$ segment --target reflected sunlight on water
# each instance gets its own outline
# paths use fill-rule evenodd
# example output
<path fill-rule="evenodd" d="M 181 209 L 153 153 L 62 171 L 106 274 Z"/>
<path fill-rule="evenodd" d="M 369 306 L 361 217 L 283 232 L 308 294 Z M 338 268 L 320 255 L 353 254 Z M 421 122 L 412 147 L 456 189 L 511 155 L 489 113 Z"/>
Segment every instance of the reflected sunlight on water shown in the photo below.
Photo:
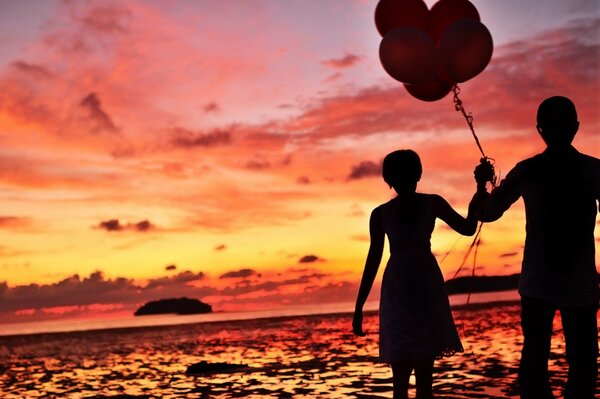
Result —
<path fill-rule="evenodd" d="M 351 330 L 351 314 L 336 314 L 219 322 L 158 327 L 0 337 L 0 388 L 6 398 L 30 398 L 45 397 L 68 398 L 100 397 L 159 398 L 342 398 L 392 398 L 391 372 L 387 366 L 376 362 L 378 321 L 376 312 L 368 312 L 364 318 L 368 335 L 364 338 L 353 337 Z M 466 352 L 436 362 L 434 391 L 446 398 L 516 398 L 515 382 L 521 342 L 518 305 L 457 310 L 454 314 Z M 248 364 L 252 369 L 242 372 L 189 376 L 184 373 L 188 365 L 201 361 Z M 558 389 L 565 377 L 564 341 L 557 323 L 550 362 L 553 383 Z"/>

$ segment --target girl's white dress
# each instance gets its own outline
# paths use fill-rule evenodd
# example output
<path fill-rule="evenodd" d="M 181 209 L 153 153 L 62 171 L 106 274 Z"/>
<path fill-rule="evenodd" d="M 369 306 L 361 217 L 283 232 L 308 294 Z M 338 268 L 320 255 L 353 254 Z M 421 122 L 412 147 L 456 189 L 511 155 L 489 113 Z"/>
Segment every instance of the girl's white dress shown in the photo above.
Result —
<path fill-rule="evenodd" d="M 425 194 L 416 194 L 416 200 L 407 214 L 406 209 L 400 208 L 397 200 L 392 200 L 380 206 L 382 227 L 389 240 L 390 256 L 382 280 L 380 304 L 380 361 L 390 363 L 402 360 L 436 358 L 463 351 L 450 308 L 443 276 L 430 247 L 430 238 L 436 220 L 433 195 Z"/>

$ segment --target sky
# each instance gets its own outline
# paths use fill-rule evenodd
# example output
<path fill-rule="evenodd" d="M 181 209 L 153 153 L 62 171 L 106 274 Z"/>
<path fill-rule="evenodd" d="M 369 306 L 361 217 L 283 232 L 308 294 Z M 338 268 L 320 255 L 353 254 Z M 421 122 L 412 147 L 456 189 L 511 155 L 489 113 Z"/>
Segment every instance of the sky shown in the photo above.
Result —
<path fill-rule="evenodd" d="M 218 310 L 251 310 L 294 305 L 354 301 L 368 246 L 368 221 L 371 210 L 394 196 L 380 176 L 379 164 L 387 152 L 409 147 L 420 154 L 424 171 L 417 191 L 440 194 L 463 216 L 475 188 L 472 171 L 481 156 L 463 118 L 454 109 L 451 95 L 433 103 L 417 100 L 383 70 L 377 53 L 381 38 L 374 25 L 375 0 L 136 1 L 5 1 L 0 1 L 0 319 L 0 323 L 128 314 L 146 301 L 181 296 L 200 298 Z M 473 114 L 475 128 L 486 154 L 494 159 L 498 171 L 504 175 L 519 161 L 545 149 L 535 129 L 535 112 L 542 99 L 563 94 L 575 101 L 582 127 L 573 144 L 582 152 L 600 157 L 600 6 L 597 0 L 556 1 L 514 0 L 473 0 L 494 41 L 493 57 L 483 73 L 460 85 L 464 107 Z M 476 266 L 479 276 L 519 273 L 525 229 L 523 209 L 520 200 L 500 221 L 484 226 Z M 437 221 L 431 244 L 446 279 L 453 275 L 471 241 Z M 378 299 L 377 281 L 369 298 Z"/>

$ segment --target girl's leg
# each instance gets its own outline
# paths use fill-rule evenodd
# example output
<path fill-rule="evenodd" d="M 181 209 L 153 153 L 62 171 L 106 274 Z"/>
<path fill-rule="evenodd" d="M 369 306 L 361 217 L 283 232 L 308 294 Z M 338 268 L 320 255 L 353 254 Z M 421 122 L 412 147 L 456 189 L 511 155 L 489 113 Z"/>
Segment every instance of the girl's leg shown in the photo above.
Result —
<path fill-rule="evenodd" d="M 393 375 L 393 399 L 408 399 L 408 394 L 409 380 L 411 373 L 413 369 L 413 360 L 402 360 L 404 361 L 395 362 L 391 364 Z"/>
<path fill-rule="evenodd" d="M 434 359 L 430 359 L 426 360 L 420 360 L 416 361 L 414 366 L 415 370 L 416 385 L 417 391 L 417 399 L 429 399 L 433 398 L 432 390 L 433 376 L 433 369 Z"/>

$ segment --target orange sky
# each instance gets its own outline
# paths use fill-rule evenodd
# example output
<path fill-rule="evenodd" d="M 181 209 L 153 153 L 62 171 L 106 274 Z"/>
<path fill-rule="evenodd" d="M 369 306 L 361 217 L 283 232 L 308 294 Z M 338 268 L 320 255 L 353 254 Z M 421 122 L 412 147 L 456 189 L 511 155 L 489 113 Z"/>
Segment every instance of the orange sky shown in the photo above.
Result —
<path fill-rule="evenodd" d="M 378 58 L 379 37 L 372 18 L 377 1 L 337 0 L 323 2 L 256 0 L 239 2 L 92 1 L 2 2 L 0 12 L 0 156 L 0 322 L 130 310 L 147 300 L 175 296 L 199 297 L 221 310 L 249 309 L 290 304 L 354 300 L 368 245 L 369 211 L 393 195 L 374 170 L 388 151 L 410 147 L 420 154 L 425 171 L 418 191 L 441 193 L 463 216 L 474 188 L 471 171 L 481 157 L 462 117 L 454 111 L 451 96 L 430 104 L 416 100 L 384 72 Z M 600 12 L 595 1 L 551 2 L 541 10 L 535 0 L 473 1 L 495 40 L 494 56 L 484 72 L 460 86 L 465 107 L 472 112 L 482 145 L 504 175 L 519 160 L 544 150 L 535 130 L 535 111 L 540 101 L 553 94 L 571 97 L 577 105 L 582 128 L 574 143 L 580 151 L 598 157 L 600 117 Z M 518 273 L 525 230 L 520 202 L 500 221 L 484 227 L 478 274 Z M 439 258 L 453 247 L 452 255 L 440 265 L 446 277 L 451 277 L 470 242 L 438 223 L 431 246 Z"/>

